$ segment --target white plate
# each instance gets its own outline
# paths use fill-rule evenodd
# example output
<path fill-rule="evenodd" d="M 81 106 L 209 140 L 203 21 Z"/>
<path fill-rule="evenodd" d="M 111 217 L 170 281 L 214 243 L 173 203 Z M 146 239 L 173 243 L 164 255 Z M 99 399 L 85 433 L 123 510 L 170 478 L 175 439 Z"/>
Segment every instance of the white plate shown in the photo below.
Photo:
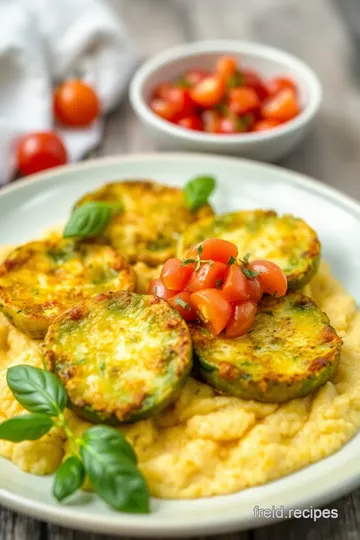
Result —
<path fill-rule="evenodd" d="M 145 154 L 136 156 L 98 160 L 51 171 L 17 183 L 0 192 L 0 243 L 17 243 L 32 239 L 45 228 L 57 222 L 65 220 L 74 201 L 84 193 L 99 186 L 104 182 L 124 178 L 153 178 L 162 182 L 180 186 L 192 176 L 204 173 L 214 174 L 218 179 L 218 187 L 213 201 L 218 211 L 263 207 L 292 213 L 305 219 L 317 230 L 323 245 L 323 255 L 336 275 L 360 304 L 360 258 L 357 253 L 360 235 L 360 205 L 336 191 L 301 175 L 276 167 L 243 160 L 196 154 Z M 269 520 L 254 520 L 253 509 L 256 505 L 265 508 L 273 505 L 297 508 L 323 504 L 346 493 L 360 484 L 360 434 L 333 456 L 282 479 L 228 496 L 186 501 L 171 501 L 153 500 L 151 515 L 131 515 L 113 512 L 94 495 L 83 494 L 73 498 L 68 504 L 59 505 L 51 497 L 51 477 L 40 478 L 21 472 L 5 459 L 0 459 L 0 502 L 12 508 L 42 519 L 68 526 L 103 533 L 143 536 L 191 536 L 238 530 L 268 524 Z"/>

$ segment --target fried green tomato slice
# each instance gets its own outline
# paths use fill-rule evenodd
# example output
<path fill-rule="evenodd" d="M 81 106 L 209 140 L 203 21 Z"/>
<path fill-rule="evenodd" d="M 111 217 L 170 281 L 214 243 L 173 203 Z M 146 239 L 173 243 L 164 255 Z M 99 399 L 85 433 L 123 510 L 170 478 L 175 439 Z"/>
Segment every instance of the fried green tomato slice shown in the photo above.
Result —
<path fill-rule="evenodd" d="M 97 295 L 78 304 L 58 318 L 50 327 L 45 339 L 46 361 L 48 369 L 56 373 L 65 386 L 72 406 L 79 415 L 91 421 L 114 424 L 134 421 L 155 414 L 172 401 L 185 381 L 192 367 L 192 349 L 189 329 L 179 314 L 164 300 L 152 295 L 141 295 L 124 291 Z"/>
<path fill-rule="evenodd" d="M 59 314 L 68 309 L 74 304 L 85 298 L 103 291 L 118 290 L 134 290 L 136 286 L 136 277 L 134 271 L 112 246 L 83 242 L 76 242 L 56 237 L 52 237 L 46 240 L 30 242 L 15 249 L 0 266 L 0 309 L 13 325 L 23 332 L 36 339 L 40 339 L 44 337 L 49 326 Z"/>
<path fill-rule="evenodd" d="M 293 292 L 283 298 L 264 297 L 259 306 L 254 325 L 247 335 L 234 339 L 229 339 L 222 335 L 214 337 L 209 331 L 200 325 L 192 324 L 190 329 L 197 360 L 202 377 L 212 386 L 218 390 L 245 399 L 253 399 L 263 402 L 280 402 L 304 396 L 315 390 L 326 382 L 333 376 L 338 364 L 342 345 L 342 341 L 329 323 L 328 318 L 311 299 L 299 293 Z"/>
<path fill-rule="evenodd" d="M 151 266 L 156 266 L 163 263 L 169 258 L 175 255 L 178 241 L 181 235 L 189 225 L 202 218 L 214 215 L 211 207 L 207 204 L 196 211 L 190 211 L 184 204 L 183 190 L 179 188 L 161 185 L 151 181 L 138 181 L 125 181 L 107 184 L 96 191 L 86 195 L 76 203 L 76 207 L 91 201 L 101 201 L 120 205 L 118 211 L 114 214 L 104 234 L 113 246 L 126 258 L 132 263 L 141 261 Z"/>
<path fill-rule="evenodd" d="M 240 258 L 249 252 L 251 259 L 266 259 L 275 263 L 283 270 L 287 278 L 289 289 L 294 290 L 301 288 L 308 283 L 317 271 L 320 260 L 320 244 L 316 234 L 312 228 L 302 220 L 291 215 L 278 216 L 274 211 L 253 210 L 230 213 L 204 219 L 189 227 L 182 236 L 178 248 L 178 256 L 182 257 L 194 245 L 208 238 L 221 238 L 232 242 L 238 246 Z"/>

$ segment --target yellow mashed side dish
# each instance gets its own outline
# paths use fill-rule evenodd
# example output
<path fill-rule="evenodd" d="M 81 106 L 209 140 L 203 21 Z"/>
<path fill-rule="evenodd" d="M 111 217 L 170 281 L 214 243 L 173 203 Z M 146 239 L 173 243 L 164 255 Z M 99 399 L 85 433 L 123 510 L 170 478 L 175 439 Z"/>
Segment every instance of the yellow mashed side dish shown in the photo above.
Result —
<path fill-rule="evenodd" d="M 360 312 L 356 311 L 355 302 L 343 289 L 340 283 L 332 277 L 326 264 L 322 263 L 318 274 L 306 288 L 305 293 L 312 297 L 328 315 L 332 324 L 344 341 L 340 364 L 334 382 L 329 382 L 314 394 L 279 405 L 263 403 L 218 395 L 211 387 L 190 378 L 182 390 L 175 404 L 156 417 L 120 428 L 138 454 L 140 468 L 146 477 L 152 494 L 162 498 L 191 498 L 231 493 L 278 478 L 323 458 L 336 451 L 355 434 L 360 426 Z M 19 364 L 26 364 L 42 367 L 41 344 L 19 332 L 1 314 L 0 326 L 0 421 L 25 412 L 9 391 L 6 382 L 6 371 L 8 367 Z M 40 475 L 52 473 L 59 465 L 67 451 L 65 437 L 59 428 L 52 430 L 39 440 L 14 443 L 0 440 L 0 454 L 11 460 L 24 471 Z M 68 410 L 69 424 L 78 435 L 90 425 Z M 145 265 L 135 268 L 144 277 L 140 288 L 145 289 L 149 278 L 154 277 L 153 268 L 148 276 Z M 6 256 L 6 248 L 1 255 Z"/>

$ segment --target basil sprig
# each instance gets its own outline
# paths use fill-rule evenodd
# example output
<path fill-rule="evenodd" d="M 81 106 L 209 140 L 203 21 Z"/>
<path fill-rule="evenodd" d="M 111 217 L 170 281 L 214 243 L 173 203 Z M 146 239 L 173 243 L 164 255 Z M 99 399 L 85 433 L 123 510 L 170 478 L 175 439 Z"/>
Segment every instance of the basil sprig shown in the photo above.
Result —
<path fill-rule="evenodd" d="M 53 488 L 53 495 L 58 501 L 62 501 L 77 491 L 82 485 L 87 475 L 94 490 L 102 499 L 115 509 L 119 511 L 135 513 L 149 513 L 149 492 L 145 479 L 137 467 L 137 457 L 132 447 L 121 433 L 111 427 L 99 425 L 91 428 L 85 432 L 81 438 L 76 438 L 67 422 L 63 412 L 68 402 L 66 391 L 59 379 L 52 373 L 32 366 L 20 365 L 7 370 L 7 383 L 18 402 L 31 413 L 12 418 L 0 424 L 0 439 L 16 442 L 27 440 L 36 440 L 45 435 L 53 426 L 62 427 L 68 439 L 71 455 L 61 464 L 56 473 Z"/>
<path fill-rule="evenodd" d="M 101 234 L 106 228 L 112 216 L 114 209 L 113 205 L 105 202 L 97 202 L 95 201 L 86 203 L 76 208 L 65 226 L 63 234 L 64 238 L 78 237 L 85 238 L 95 237 Z"/>
<path fill-rule="evenodd" d="M 184 198 L 185 204 L 191 211 L 195 211 L 207 203 L 209 197 L 215 188 L 216 184 L 215 178 L 211 176 L 198 176 L 188 181 L 184 188 Z"/>

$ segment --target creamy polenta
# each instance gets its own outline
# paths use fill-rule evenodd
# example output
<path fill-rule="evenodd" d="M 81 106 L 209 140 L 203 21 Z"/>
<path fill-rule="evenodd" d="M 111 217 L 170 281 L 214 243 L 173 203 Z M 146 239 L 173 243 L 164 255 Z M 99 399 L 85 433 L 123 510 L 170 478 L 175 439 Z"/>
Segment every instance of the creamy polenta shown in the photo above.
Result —
<path fill-rule="evenodd" d="M 334 382 L 329 382 L 314 394 L 280 405 L 246 401 L 233 397 L 220 396 L 210 387 L 190 378 L 182 390 L 175 404 L 157 417 L 141 421 L 121 429 L 135 449 L 139 459 L 139 466 L 147 480 L 153 495 L 163 498 L 191 498 L 230 493 L 280 477 L 321 459 L 336 451 L 355 434 L 360 425 L 360 313 L 356 311 L 355 302 L 331 275 L 326 265 L 322 263 L 318 274 L 306 288 L 305 293 L 312 297 L 328 315 L 332 324 L 344 341 L 340 363 Z M 6 369 L 17 364 L 27 364 L 42 367 L 41 344 L 21 333 L 0 314 L 0 422 L 24 411 L 6 386 Z M 37 441 L 28 441 L 15 444 L 0 440 L 0 453 L 25 471 L 41 475 L 52 473 L 59 465 L 67 451 L 65 439 L 60 429 L 55 429 Z M 69 423 L 78 435 L 90 425 L 68 411 Z M 138 272 L 146 275 L 145 268 L 138 268 Z M 146 289 L 146 278 L 140 288 Z"/>

